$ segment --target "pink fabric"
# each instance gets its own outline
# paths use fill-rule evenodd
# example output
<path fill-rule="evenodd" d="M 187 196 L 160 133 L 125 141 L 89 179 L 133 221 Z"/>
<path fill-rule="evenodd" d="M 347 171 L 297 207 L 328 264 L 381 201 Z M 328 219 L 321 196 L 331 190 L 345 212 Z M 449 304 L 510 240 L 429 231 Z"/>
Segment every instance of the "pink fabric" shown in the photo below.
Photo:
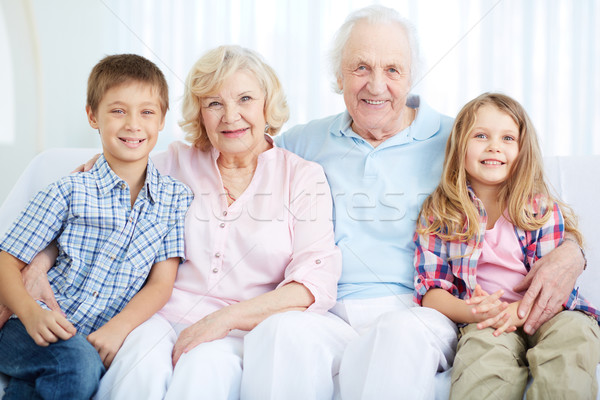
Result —
<path fill-rule="evenodd" d="M 524 258 L 524 254 L 512 224 L 502 216 L 496 222 L 494 227 L 486 231 L 482 249 L 482 253 L 478 261 L 477 268 L 477 281 L 485 291 L 491 294 L 500 289 L 504 289 L 505 293 L 501 300 L 509 302 L 514 302 L 522 299 L 523 295 L 515 292 L 511 289 L 515 286 L 522 280 L 527 273 L 527 270 L 523 262 Z"/>
<path fill-rule="evenodd" d="M 219 154 L 216 150 L 204 152 L 180 142 L 170 144 L 167 152 L 153 156 L 153 161 L 161 173 L 170 175 L 187 184 L 194 193 L 195 197 L 186 216 L 185 227 L 186 260 L 179 268 L 172 296 L 160 313 L 173 323 L 194 323 L 208 314 L 233 303 L 250 299 L 293 281 L 304 284 L 316 298 L 309 311 L 325 312 L 335 304 L 337 290 L 337 282 L 341 273 L 341 255 L 334 243 L 331 198 L 329 187 L 321 167 L 315 163 L 309 162 L 283 149 L 275 147 L 259 155 L 257 168 L 249 187 L 229 208 L 216 162 Z"/>

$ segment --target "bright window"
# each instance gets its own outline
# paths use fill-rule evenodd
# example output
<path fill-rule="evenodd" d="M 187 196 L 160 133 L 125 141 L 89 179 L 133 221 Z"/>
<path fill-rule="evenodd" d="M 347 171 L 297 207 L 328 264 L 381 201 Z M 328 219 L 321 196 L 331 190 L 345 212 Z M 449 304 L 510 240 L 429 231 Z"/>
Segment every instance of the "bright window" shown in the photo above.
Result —
<path fill-rule="evenodd" d="M 3 8 L 0 6 L 0 89 L 0 120 L 2 124 L 0 131 L 0 145 L 13 144 L 15 136 L 14 129 L 15 131 L 14 121 L 15 117 L 14 110 L 14 92 L 12 66 L 12 59 L 6 29 L 6 24 L 4 21 L 4 15 Z"/>

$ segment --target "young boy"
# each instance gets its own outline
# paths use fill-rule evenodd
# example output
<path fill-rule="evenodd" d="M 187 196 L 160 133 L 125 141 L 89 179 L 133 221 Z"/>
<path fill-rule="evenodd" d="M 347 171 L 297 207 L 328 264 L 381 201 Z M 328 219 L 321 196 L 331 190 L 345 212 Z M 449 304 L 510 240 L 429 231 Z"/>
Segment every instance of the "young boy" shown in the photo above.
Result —
<path fill-rule="evenodd" d="M 10 377 L 4 398 L 41 398 L 89 399 L 95 392 L 101 377 L 128 334 L 162 307 L 170 296 L 178 265 L 184 255 L 183 234 L 184 217 L 193 196 L 188 187 L 173 179 L 159 174 L 148 157 L 163 126 L 168 104 L 168 88 L 162 72 L 151 62 L 140 56 L 127 54 L 106 57 L 94 67 L 89 77 L 86 110 L 90 125 L 99 132 L 104 152 L 90 171 L 62 178 L 37 194 L 0 243 L 0 303 L 9 307 L 15 314 L 0 331 L 0 371 Z M 59 250 L 58 259 L 48 273 L 49 282 L 64 314 L 50 310 L 42 303 L 38 303 L 25 291 L 20 271 L 40 251 L 55 239 Z"/>

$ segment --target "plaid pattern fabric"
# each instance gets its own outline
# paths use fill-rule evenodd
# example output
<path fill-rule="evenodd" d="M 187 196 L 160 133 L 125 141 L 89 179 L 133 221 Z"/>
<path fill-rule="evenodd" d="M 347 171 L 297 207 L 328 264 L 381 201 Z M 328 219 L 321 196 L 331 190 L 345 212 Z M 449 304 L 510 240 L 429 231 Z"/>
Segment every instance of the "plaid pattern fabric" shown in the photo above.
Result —
<path fill-rule="evenodd" d="M 473 191 L 469 188 L 470 197 L 477 209 L 480 217 L 479 222 L 479 244 L 475 238 L 471 238 L 467 242 L 453 241 L 445 242 L 436 235 L 426 236 L 415 234 L 414 240 L 416 245 L 414 261 L 416 270 L 414 285 L 414 300 L 418 305 L 427 291 L 432 288 L 441 288 L 462 299 L 466 299 L 470 297 L 476 285 L 476 276 L 477 264 L 482 250 L 487 221 L 487 215 L 482 202 L 475 195 Z M 564 220 L 557 203 L 553 203 L 553 210 L 551 218 L 539 229 L 534 231 L 524 231 L 516 227 L 514 228 L 523 252 L 526 269 L 529 271 L 533 263 L 550 252 L 562 243 L 564 232 Z M 578 293 L 578 288 L 574 288 L 569 298 L 564 304 L 565 309 L 584 311 L 592 315 L 600 322 L 600 312 L 596 309 Z M 532 203 L 534 212 L 545 212 L 542 196 L 537 196 Z"/>
<path fill-rule="evenodd" d="M 111 170 L 105 159 L 102 155 L 89 172 L 74 174 L 63 178 L 38 193 L 10 229 L 0 244 L 0 248 L 27 263 L 40 251 L 56 238 L 59 254 L 55 264 L 48 273 L 48 278 L 62 310 L 81 333 L 86 335 L 96 330 L 117 314 L 142 287 L 153 264 L 174 257 L 184 258 L 184 223 L 185 215 L 193 196 L 189 188 L 168 176 L 161 176 L 152 163 L 148 162 L 145 184 L 132 207 L 128 185 Z"/>

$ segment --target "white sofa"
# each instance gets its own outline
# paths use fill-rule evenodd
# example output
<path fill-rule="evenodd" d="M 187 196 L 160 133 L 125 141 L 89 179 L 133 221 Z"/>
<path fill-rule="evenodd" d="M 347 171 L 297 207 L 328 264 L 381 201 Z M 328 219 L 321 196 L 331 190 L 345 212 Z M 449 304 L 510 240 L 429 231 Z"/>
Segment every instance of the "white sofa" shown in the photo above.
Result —
<path fill-rule="evenodd" d="M 547 176 L 557 194 L 567 203 L 572 206 L 580 218 L 580 227 L 586 239 L 586 253 L 588 261 L 588 268 L 581 276 L 578 282 L 581 291 L 595 306 L 600 306 L 600 251 L 600 244 L 595 240 L 594 227 L 600 227 L 600 213 L 596 208 L 596 202 L 600 197 L 600 186 L 597 182 L 597 176 L 600 172 L 600 155 L 595 156 L 549 157 L 545 159 Z M 67 149 L 50 149 L 40 154 L 32 160 L 0 208 L 0 236 L 4 233 L 31 196 L 36 192 L 59 177 L 67 174 L 100 150 L 85 148 L 69 148 Z M 441 375 L 436 386 L 437 398 L 442 399 L 447 398 L 449 387 L 449 374 Z M 0 396 L 2 396 L 6 378 L 0 375 Z M 600 365 L 596 374 L 600 381 Z M 596 398 L 600 400 L 600 395 Z"/>

